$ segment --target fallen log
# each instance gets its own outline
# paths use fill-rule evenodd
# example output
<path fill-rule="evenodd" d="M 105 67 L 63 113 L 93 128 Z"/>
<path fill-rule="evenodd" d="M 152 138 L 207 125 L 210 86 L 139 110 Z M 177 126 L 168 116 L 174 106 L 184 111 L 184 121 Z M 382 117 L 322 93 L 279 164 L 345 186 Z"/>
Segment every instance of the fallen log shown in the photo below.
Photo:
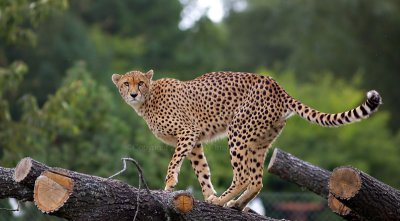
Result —
<path fill-rule="evenodd" d="M 30 188 L 33 189 L 35 182 L 36 178 L 43 172 L 49 169 L 49 167 L 37 161 L 36 161 L 29 157 L 27 157 L 20 160 L 15 169 L 14 176 L 13 174 L 13 179 L 18 183 L 25 185 Z"/>
<path fill-rule="evenodd" d="M 296 157 L 277 148 L 275 148 L 272 156 L 268 166 L 268 172 L 278 176 L 283 179 L 296 184 L 301 187 L 305 188 L 315 193 L 328 200 L 328 205 L 332 211 L 341 216 L 347 220 L 353 221 L 362 220 L 366 220 L 361 216 L 347 207 L 343 210 L 344 206 L 341 202 L 333 200 L 328 198 L 329 192 L 328 183 L 331 172 L 322 168 L 316 166 L 297 158 Z"/>
<path fill-rule="evenodd" d="M 15 170 L 12 168 L 6 168 L 0 167 L 0 199 L 9 198 L 14 198 L 23 201 L 32 201 L 33 199 L 33 189 L 25 186 L 14 181 L 13 176 Z"/>
<path fill-rule="evenodd" d="M 180 203 L 176 195 L 172 192 L 154 190 L 148 193 L 144 190 L 139 190 L 120 181 L 93 176 L 65 170 L 60 171 L 47 171 L 36 180 L 34 200 L 36 205 L 42 212 L 51 214 L 71 220 L 132 220 L 137 212 L 137 220 L 200 220 L 206 217 L 215 220 L 273 220 L 257 215 L 249 214 L 245 214 L 239 211 L 225 208 L 198 201 L 194 202 L 195 206 L 188 205 L 188 203 Z M 137 202 L 137 194 L 140 194 L 139 200 Z"/>
<path fill-rule="evenodd" d="M 359 214 L 369 220 L 400 220 L 400 191 L 382 182 L 359 170 L 350 166 L 336 168 L 332 173 L 329 180 L 329 191 L 340 201 L 345 205 L 351 208 Z"/>
<path fill-rule="evenodd" d="M 247 213 L 230 208 L 226 208 L 195 200 L 190 193 L 181 191 L 173 192 L 158 190 L 138 189 L 118 180 L 93 176 L 59 168 L 51 168 L 41 163 L 27 163 L 28 161 L 35 162 L 30 159 L 26 162 L 18 165 L 24 165 L 23 168 L 30 168 L 28 173 L 24 170 L 17 171 L 25 171 L 20 174 L 28 174 L 22 180 L 26 185 L 16 182 L 12 179 L 13 169 L 4 170 L 0 177 L 7 177 L 8 182 L 14 184 L 22 190 L 26 189 L 33 180 L 35 180 L 33 195 L 33 199 L 36 205 L 41 211 L 50 215 L 61 217 L 70 220 L 188 220 L 259 220 L 276 221 L 276 219 L 265 217 L 257 214 Z M 49 168 L 36 177 L 32 171 L 39 171 L 42 166 Z M 14 197 L 20 191 L 14 191 L 2 197 Z M 0 193 L 10 190 L 0 185 Z"/>

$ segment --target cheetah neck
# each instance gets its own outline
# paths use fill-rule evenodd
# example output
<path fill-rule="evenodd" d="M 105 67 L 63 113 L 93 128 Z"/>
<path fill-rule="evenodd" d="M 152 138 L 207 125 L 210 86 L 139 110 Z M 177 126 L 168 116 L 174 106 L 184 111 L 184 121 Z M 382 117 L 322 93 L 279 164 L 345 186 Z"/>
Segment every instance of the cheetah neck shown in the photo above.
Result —
<path fill-rule="evenodd" d="M 145 101 L 142 103 L 141 103 L 130 105 L 136 112 L 140 117 L 145 117 L 145 115 L 148 111 L 148 107 L 150 102 L 151 104 L 150 97 L 151 97 L 149 94 L 147 97 L 146 95 Z"/>
<path fill-rule="evenodd" d="M 129 104 L 129 106 L 131 106 L 139 116 L 142 116 L 142 111 L 140 110 L 142 105 L 140 104 Z"/>

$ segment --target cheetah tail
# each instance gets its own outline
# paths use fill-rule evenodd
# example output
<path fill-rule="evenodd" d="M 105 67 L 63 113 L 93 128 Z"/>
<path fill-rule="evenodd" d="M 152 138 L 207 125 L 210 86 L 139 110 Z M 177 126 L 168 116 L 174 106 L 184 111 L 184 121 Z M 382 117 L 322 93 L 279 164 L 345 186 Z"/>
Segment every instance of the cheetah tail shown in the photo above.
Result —
<path fill-rule="evenodd" d="M 302 102 L 297 101 L 289 96 L 288 99 L 288 108 L 299 115 L 303 118 L 309 121 L 317 124 L 322 126 L 331 127 L 335 127 L 359 121 L 366 118 L 370 115 L 375 112 L 382 103 L 382 99 L 378 92 L 374 90 L 372 90 L 367 93 L 367 98 L 365 102 L 357 107 L 351 110 L 339 113 L 333 114 L 326 113 L 320 112 L 301 103 Z"/>

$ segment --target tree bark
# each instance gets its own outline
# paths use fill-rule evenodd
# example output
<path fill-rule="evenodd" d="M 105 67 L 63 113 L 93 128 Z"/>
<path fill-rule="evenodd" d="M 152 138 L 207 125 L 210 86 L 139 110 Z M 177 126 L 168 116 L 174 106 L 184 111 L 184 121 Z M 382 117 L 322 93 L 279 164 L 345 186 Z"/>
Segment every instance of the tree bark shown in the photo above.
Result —
<path fill-rule="evenodd" d="M 329 182 L 329 189 L 332 194 L 345 205 L 351 208 L 359 214 L 369 220 L 400 220 L 400 191 L 389 186 L 361 171 L 355 168 L 349 166 L 336 168 L 331 174 Z"/>
<path fill-rule="evenodd" d="M 276 175 L 283 179 L 296 184 L 303 188 L 305 188 L 321 196 L 326 199 L 328 199 L 329 191 L 328 185 L 329 179 L 331 172 L 327 170 L 321 168 L 299 159 L 294 156 L 279 149 L 275 148 L 268 167 L 268 172 Z M 341 216 L 347 220 L 353 221 L 362 220 L 367 220 L 349 208 L 346 210 L 342 210 L 338 208 L 343 208 L 344 205 L 341 205 L 341 202 L 333 201 L 336 203 L 328 203 L 328 204 L 332 211 Z M 333 202 L 332 198 L 329 202 Z"/>
<path fill-rule="evenodd" d="M 33 199 L 33 189 L 21 184 L 14 181 L 13 176 L 15 170 L 12 168 L 6 168 L 0 167 L 0 199 L 9 198 L 14 198 L 23 201 L 32 201 Z"/>
<path fill-rule="evenodd" d="M 277 148 L 275 148 L 268 167 L 268 172 L 276 175 L 283 179 L 296 184 L 313 192 L 325 198 L 327 198 L 329 191 L 327 186 L 329 178 L 331 172 L 301 160 L 292 155 L 281 150 Z"/>
<path fill-rule="evenodd" d="M 10 197 L 22 199 L 26 199 L 29 195 L 31 201 L 33 194 L 35 203 L 39 209 L 48 214 L 72 220 L 133 220 L 136 216 L 136 220 L 259 220 L 276 221 L 276 219 L 265 217 L 257 214 L 247 213 L 233 209 L 210 204 L 201 201 L 193 200 L 192 196 L 186 192 L 171 192 L 159 190 L 138 189 L 118 180 L 104 178 L 93 176 L 58 168 L 50 168 L 46 166 L 48 170 L 42 172 L 40 176 L 28 175 L 24 178 L 26 184 L 33 183 L 31 179 L 35 180 L 34 191 L 30 190 L 28 185 L 24 185 L 13 180 L 14 169 L 0 168 L 0 198 L 6 198 Z M 32 163 L 30 171 L 38 171 L 43 164 L 39 163 Z"/>

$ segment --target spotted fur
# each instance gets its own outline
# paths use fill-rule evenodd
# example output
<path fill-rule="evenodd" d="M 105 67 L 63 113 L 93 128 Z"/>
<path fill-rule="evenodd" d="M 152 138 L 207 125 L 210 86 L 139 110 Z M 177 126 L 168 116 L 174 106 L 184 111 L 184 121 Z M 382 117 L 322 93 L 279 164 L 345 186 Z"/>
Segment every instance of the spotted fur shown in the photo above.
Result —
<path fill-rule="evenodd" d="M 375 91 L 368 92 L 366 101 L 359 106 L 349 111 L 335 114 L 322 113 L 301 103 L 293 98 L 271 78 L 250 73 L 226 72 L 218 72 L 208 73 L 190 81 L 182 81 L 167 78 L 152 81 L 153 71 L 142 73 L 138 71 L 132 71 L 123 75 L 113 74 L 112 79 L 124 100 L 135 109 L 138 114 L 144 118 L 154 135 L 164 142 L 176 147 L 172 159 L 169 164 L 166 179 L 165 190 L 172 190 L 178 182 L 178 174 L 184 157 L 190 159 L 193 168 L 201 186 L 205 199 L 211 203 L 243 209 L 249 201 L 257 195 L 263 186 L 262 181 L 264 162 L 267 151 L 271 144 L 281 132 L 289 116 L 297 114 L 309 121 L 323 126 L 334 127 L 354 122 L 366 118 L 372 113 L 376 111 L 382 102 L 380 95 Z M 227 136 L 232 167 L 234 176 L 231 185 L 221 196 L 217 197 L 211 182 L 211 176 L 207 161 L 201 144 L 221 136 Z M 235 200 L 239 193 L 243 193 Z"/>

